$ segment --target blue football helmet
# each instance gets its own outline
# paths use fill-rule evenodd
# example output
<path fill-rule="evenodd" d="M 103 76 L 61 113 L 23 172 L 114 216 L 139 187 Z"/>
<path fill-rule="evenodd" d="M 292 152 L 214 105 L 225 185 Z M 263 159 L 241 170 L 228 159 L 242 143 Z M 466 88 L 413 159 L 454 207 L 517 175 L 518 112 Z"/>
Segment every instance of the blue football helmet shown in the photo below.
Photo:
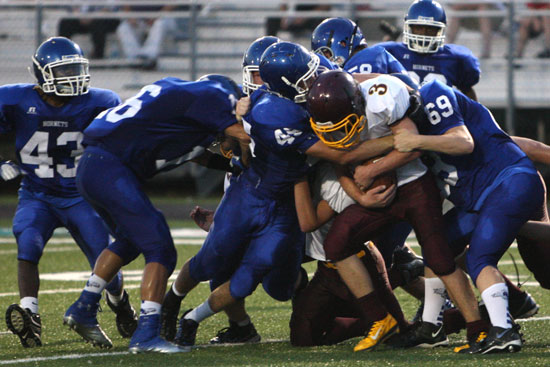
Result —
<path fill-rule="evenodd" d="M 234 97 L 236 101 L 240 99 L 242 95 L 241 90 L 237 84 L 230 78 L 226 76 L 218 74 L 208 74 L 204 75 L 197 79 L 197 81 L 206 81 L 204 80 L 214 81 L 218 82 L 226 92 Z"/>
<path fill-rule="evenodd" d="M 262 85 L 254 83 L 253 72 L 259 72 L 259 66 L 262 54 L 266 49 L 268 47 L 274 43 L 282 41 L 278 37 L 272 36 L 265 36 L 255 40 L 248 48 L 244 54 L 242 67 L 243 75 L 243 93 L 246 95 L 250 95 Z"/>
<path fill-rule="evenodd" d="M 40 44 L 32 58 L 34 75 L 42 90 L 46 93 L 53 93 L 59 96 L 76 96 L 88 93 L 90 81 L 89 68 L 89 62 L 84 56 L 82 50 L 77 44 L 65 37 L 53 37 Z"/>
<path fill-rule="evenodd" d="M 342 67 L 357 47 L 362 45 L 367 46 L 366 40 L 364 38 L 360 28 L 352 20 L 345 18 L 327 18 L 316 27 L 312 34 L 311 43 L 311 48 L 316 53 L 322 54 L 338 65 Z"/>
<path fill-rule="evenodd" d="M 317 76 L 320 61 L 318 56 L 301 45 L 289 42 L 278 42 L 268 47 L 264 52 L 261 58 L 260 65 L 260 75 L 269 91 L 299 103 L 304 103 L 309 88 Z"/>
<path fill-rule="evenodd" d="M 433 0 L 415 0 L 409 8 L 405 17 L 403 37 L 403 41 L 411 51 L 422 53 L 435 53 L 443 46 L 445 38 L 446 20 L 446 14 L 441 4 Z M 411 26 L 426 26 L 436 28 L 437 32 L 435 36 L 421 35 L 413 33 Z"/>

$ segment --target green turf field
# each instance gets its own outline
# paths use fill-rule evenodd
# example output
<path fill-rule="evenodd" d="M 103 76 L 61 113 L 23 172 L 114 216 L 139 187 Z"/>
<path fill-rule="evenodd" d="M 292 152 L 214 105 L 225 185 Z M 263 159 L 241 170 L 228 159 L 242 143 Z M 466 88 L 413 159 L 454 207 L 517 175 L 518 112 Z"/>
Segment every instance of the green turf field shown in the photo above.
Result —
<path fill-rule="evenodd" d="M 519 268 L 521 281 L 527 281 L 525 286 L 541 306 L 540 313 L 531 319 L 520 322 L 526 341 L 524 349 L 518 354 L 479 356 L 455 355 L 450 347 L 433 350 L 393 350 L 383 345 L 373 352 L 355 353 L 351 350 L 358 339 L 330 347 L 294 348 L 288 343 L 290 308 L 290 302 L 277 302 L 271 299 L 260 288 L 247 301 L 248 310 L 262 339 L 262 343 L 254 345 L 208 347 L 208 340 L 227 324 L 223 315 L 217 315 L 203 322 L 199 329 L 196 349 L 189 353 L 174 355 L 163 355 L 153 354 L 131 355 L 127 353 L 128 340 L 118 336 L 114 320 L 114 315 L 102 301 L 103 311 L 98 317 L 101 324 L 114 343 L 112 350 L 96 349 L 87 344 L 75 333 L 62 325 L 62 317 L 65 310 L 76 298 L 89 273 L 88 267 L 83 255 L 67 236 L 60 234 L 48 246 L 40 263 L 41 281 L 40 310 L 43 322 L 43 348 L 25 349 L 21 346 L 17 337 L 8 332 L 3 317 L 0 326 L 0 365 L 19 366 L 144 366 L 148 367 L 167 366 L 418 366 L 426 367 L 433 366 L 550 366 L 550 360 L 550 293 L 541 289 L 521 264 Z M 18 302 L 16 271 L 16 247 L 11 237 L 2 237 L 0 241 L 0 309 L 2 316 L 9 304 Z M 134 305 L 138 307 L 140 271 L 144 261 L 140 258 L 125 268 L 126 282 Z M 177 269 L 198 250 L 201 239 L 181 235 L 175 235 L 179 257 Z M 208 296 L 208 284 L 202 284 L 185 299 L 182 309 L 196 306 Z M 401 292 L 397 293 L 408 318 L 414 315 L 418 302 Z M 502 260 L 501 269 L 516 279 L 514 268 L 507 253 Z M 464 340 L 464 334 L 450 336 L 452 346 L 460 345 Z M 311 277 L 315 265 L 311 263 L 306 265 Z M 512 249 L 515 258 L 520 259 L 516 249 Z"/>

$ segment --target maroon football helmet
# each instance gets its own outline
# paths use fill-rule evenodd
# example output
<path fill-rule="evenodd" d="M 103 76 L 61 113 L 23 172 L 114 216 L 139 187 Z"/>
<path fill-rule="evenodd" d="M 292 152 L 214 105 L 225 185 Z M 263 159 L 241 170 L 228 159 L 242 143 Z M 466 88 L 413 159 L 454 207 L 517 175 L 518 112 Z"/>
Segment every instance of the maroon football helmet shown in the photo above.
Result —
<path fill-rule="evenodd" d="M 325 144 L 333 148 L 344 149 L 351 147 L 359 142 L 359 136 L 366 123 L 365 112 L 365 101 L 358 84 L 349 73 L 337 70 L 323 72 L 315 81 L 307 96 L 307 108 L 311 116 L 310 123 L 313 130 Z"/>

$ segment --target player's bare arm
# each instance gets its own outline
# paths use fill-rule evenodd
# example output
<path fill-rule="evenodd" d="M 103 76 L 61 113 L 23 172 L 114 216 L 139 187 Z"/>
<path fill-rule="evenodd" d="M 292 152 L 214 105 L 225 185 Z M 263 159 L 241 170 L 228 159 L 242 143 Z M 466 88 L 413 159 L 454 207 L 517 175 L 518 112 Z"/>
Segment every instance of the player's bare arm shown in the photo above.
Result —
<path fill-rule="evenodd" d="M 250 137 L 246 133 L 243 128 L 241 124 L 237 123 L 227 127 L 224 131 L 224 135 L 237 139 L 238 142 L 241 149 L 241 158 L 246 167 L 248 166 L 250 159 L 250 153 L 249 149 Z"/>
<path fill-rule="evenodd" d="M 533 140 L 525 137 L 512 136 L 513 141 L 525 152 L 532 161 L 545 164 L 550 164 L 550 146 L 538 141 Z"/>
<path fill-rule="evenodd" d="M 328 204 L 326 200 L 321 200 L 315 208 L 315 206 L 312 200 L 309 184 L 305 177 L 294 184 L 294 192 L 296 209 L 301 231 L 304 232 L 312 232 L 329 221 L 336 213 Z"/>
<path fill-rule="evenodd" d="M 458 126 L 450 129 L 442 135 L 421 135 L 408 130 L 402 130 L 396 133 L 394 137 L 394 145 L 395 149 L 401 152 L 410 152 L 416 150 L 426 150 L 444 153 L 451 155 L 461 155 L 470 154 L 474 149 L 474 141 L 468 129 L 464 126 Z"/>
<path fill-rule="evenodd" d="M 305 153 L 309 155 L 343 165 L 357 163 L 376 156 L 385 154 L 391 150 L 393 146 L 393 138 L 390 136 L 364 141 L 352 150 L 344 150 L 334 149 L 329 147 L 320 141 L 311 146 Z"/>
<path fill-rule="evenodd" d="M 365 191 L 361 190 L 349 175 L 349 170 L 345 166 L 333 165 L 340 183 L 345 192 L 361 206 L 369 208 L 380 208 L 389 205 L 394 199 L 397 189 L 395 184 L 388 187 L 381 185 L 372 188 Z"/>

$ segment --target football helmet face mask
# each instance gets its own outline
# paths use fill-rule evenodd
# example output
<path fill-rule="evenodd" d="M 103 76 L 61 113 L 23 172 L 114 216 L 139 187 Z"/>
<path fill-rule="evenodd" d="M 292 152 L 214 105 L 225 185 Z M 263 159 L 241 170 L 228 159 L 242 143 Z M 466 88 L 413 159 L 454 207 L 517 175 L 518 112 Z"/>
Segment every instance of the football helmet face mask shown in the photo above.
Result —
<path fill-rule="evenodd" d="M 307 108 L 311 115 L 310 122 L 312 129 L 321 140 L 330 147 L 338 149 L 348 149 L 360 142 L 360 134 L 366 125 L 365 108 L 365 101 L 358 84 L 349 73 L 337 70 L 324 72 L 316 79 L 307 96 Z"/>
<path fill-rule="evenodd" d="M 302 103 L 306 101 L 306 96 L 310 86 L 317 77 L 320 61 L 318 56 L 308 50 L 303 46 L 289 42 L 278 42 L 268 47 L 262 55 L 260 65 L 260 75 L 265 84 L 270 92 L 275 93 L 281 96 L 292 100 L 297 103 Z"/>
<path fill-rule="evenodd" d="M 245 53 L 243 59 L 243 94 L 250 95 L 262 85 L 254 82 L 254 74 L 255 72 L 259 73 L 259 66 L 261 59 L 261 57 L 266 48 L 275 43 L 280 42 L 280 38 L 272 36 L 265 36 L 255 40 L 248 48 Z"/>
<path fill-rule="evenodd" d="M 88 93 L 90 81 L 89 68 L 89 62 L 84 56 L 82 51 L 78 45 L 72 41 L 64 37 L 52 37 L 41 44 L 36 51 L 32 58 L 34 75 L 42 90 L 46 93 L 61 96 L 78 96 Z"/>
<path fill-rule="evenodd" d="M 446 17 L 444 9 L 437 1 L 431 0 L 416 0 L 409 8 L 405 17 L 403 37 L 403 41 L 411 51 L 422 53 L 435 53 L 443 46 L 445 39 L 446 21 Z M 430 35 L 418 33 L 418 27 L 424 27 L 424 33 L 434 33 Z M 429 30 L 432 32 L 427 32 Z"/>
<path fill-rule="evenodd" d="M 352 21 L 346 18 L 328 18 L 319 24 L 312 33 L 311 44 L 311 48 L 316 53 L 324 55 L 339 66 L 343 66 L 356 48 L 361 45 L 368 46 L 359 27 Z"/>

